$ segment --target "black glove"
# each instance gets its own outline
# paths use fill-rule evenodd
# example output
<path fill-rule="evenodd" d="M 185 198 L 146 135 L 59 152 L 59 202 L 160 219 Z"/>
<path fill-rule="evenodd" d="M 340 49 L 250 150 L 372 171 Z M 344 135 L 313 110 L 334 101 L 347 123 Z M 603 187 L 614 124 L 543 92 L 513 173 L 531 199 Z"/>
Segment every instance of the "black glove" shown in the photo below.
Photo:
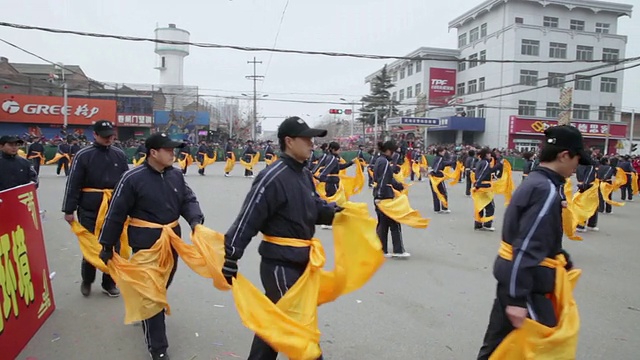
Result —
<path fill-rule="evenodd" d="M 335 208 L 335 213 L 338 213 L 344 210 L 344 208 L 336 205 Z"/>
<path fill-rule="evenodd" d="M 103 262 L 106 265 L 108 262 L 113 256 L 113 247 L 103 245 L 102 249 L 99 255 L 99 257 Z"/>
<path fill-rule="evenodd" d="M 563 248 L 562 250 L 561 248 L 560 253 L 563 254 L 567 262 L 566 266 L 565 264 L 565 268 L 568 272 L 569 271 L 573 268 L 573 264 L 570 257 L 569 253 L 567 253 Z"/>
<path fill-rule="evenodd" d="M 232 285 L 233 277 L 234 279 L 237 275 L 238 268 L 237 264 L 237 260 L 227 259 L 225 259 L 225 262 L 222 269 L 222 272 L 229 285 Z"/>

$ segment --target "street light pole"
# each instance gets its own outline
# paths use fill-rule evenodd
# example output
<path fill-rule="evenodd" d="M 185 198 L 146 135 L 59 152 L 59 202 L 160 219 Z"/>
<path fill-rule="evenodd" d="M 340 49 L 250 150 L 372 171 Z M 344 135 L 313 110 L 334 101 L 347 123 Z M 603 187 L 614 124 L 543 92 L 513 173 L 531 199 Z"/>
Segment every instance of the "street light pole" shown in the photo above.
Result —
<path fill-rule="evenodd" d="M 604 148 L 605 155 L 609 153 L 609 144 L 611 129 L 611 122 L 614 115 L 614 108 L 611 102 L 607 110 L 607 131 L 605 141 L 605 150 Z"/>
<path fill-rule="evenodd" d="M 64 64 L 60 63 L 59 62 L 56 66 L 60 68 L 63 85 L 63 112 L 62 110 L 63 116 L 63 127 L 66 131 L 68 124 L 68 91 L 67 84 L 65 78 L 65 71 Z"/>

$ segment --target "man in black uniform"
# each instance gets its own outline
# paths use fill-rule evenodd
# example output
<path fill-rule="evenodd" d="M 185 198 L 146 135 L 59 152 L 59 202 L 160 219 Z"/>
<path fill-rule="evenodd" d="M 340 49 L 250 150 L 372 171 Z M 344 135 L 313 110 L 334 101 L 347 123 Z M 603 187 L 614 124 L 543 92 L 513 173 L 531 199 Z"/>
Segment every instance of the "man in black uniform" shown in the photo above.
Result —
<path fill-rule="evenodd" d="M 197 151 L 196 160 L 200 163 L 202 164 L 204 162 L 205 156 L 208 156 L 209 150 L 209 146 L 207 146 L 206 140 L 202 140 L 200 145 Z M 205 175 L 205 168 L 199 168 L 198 173 L 203 176 Z"/>
<path fill-rule="evenodd" d="M 272 147 L 272 142 L 271 140 L 267 140 L 266 145 L 264 152 L 265 162 L 271 162 L 274 158 L 275 155 L 274 151 Z"/>
<path fill-rule="evenodd" d="M 253 141 L 251 140 L 247 140 L 247 142 L 243 152 L 242 157 L 243 161 L 247 163 L 251 163 L 256 152 L 253 148 Z M 252 178 L 254 177 L 253 170 L 254 169 L 248 170 L 250 169 L 245 168 L 245 172 L 243 176 Z"/>
<path fill-rule="evenodd" d="M 579 165 L 576 170 L 577 189 L 580 193 L 584 192 L 593 186 L 597 176 L 597 172 L 596 167 L 594 162 L 590 165 Z M 588 219 L 586 228 L 581 224 L 578 225 L 576 230 L 579 232 L 586 232 L 588 228 L 588 230 L 595 231 L 599 231 L 599 228 L 597 227 L 598 219 L 598 209 L 596 209 L 593 215 Z M 594 159 L 589 158 L 591 162 Z"/>
<path fill-rule="evenodd" d="M 316 164 L 312 166 L 312 162 L 309 163 L 309 167 L 314 175 L 325 166 L 329 158 L 328 143 L 323 143 L 320 147 L 321 152 L 320 156 L 315 158 L 314 160 L 317 160 Z"/>
<path fill-rule="evenodd" d="M 470 174 L 473 172 L 475 173 L 475 170 L 478 159 L 476 156 L 475 150 L 469 150 L 468 155 L 464 163 L 466 184 L 465 193 L 466 197 L 471 195 L 471 187 L 472 183 Z"/>
<path fill-rule="evenodd" d="M 79 223 L 89 231 L 97 235 L 101 229 L 96 229 L 97 222 L 105 220 L 99 218 L 99 212 L 105 192 L 112 192 L 120 177 L 128 170 L 127 157 L 123 151 L 116 147 L 112 146 L 115 139 L 115 130 L 112 123 L 106 120 L 99 120 L 94 125 L 94 143 L 77 152 L 73 159 L 63 199 L 62 210 L 65 214 L 64 219 L 71 224 L 75 219 L 73 213 L 77 211 Z M 82 280 L 80 289 L 83 296 L 88 297 L 91 292 L 91 288 L 96 276 L 96 268 L 83 258 L 81 265 L 81 272 Z M 102 274 L 102 292 L 111 297 L 118 297 L 120 293 L 109 274 Z"/>
<path fill-rule="evenodd" d="M 71 141 L 69 154 L 70 154 L 71 162 L 72 164 L 75 155 L 80 151 L 81 147 L 78 143 L 78 138 L 74 137 L 71 137 L 70 141 Z"/>
<path fill-rule="evenodd" d="M 474 184 L 475 189 L 484 188 L 489 188 L 492 186 L 491 181 L 492 169 L 490 164 L 492 155 L 488 148 L 484 148 L 479 151 L 478 156 L 479 161 L 475 166 L 475 174 L 476 181 Z M 490 217 L 494 216 L 495 208 L 495 203 L 493 200 L 481 210 L 479 216 L 481 218 Z M 474 230 L 495 231 L 492 220 L 483 223 L 474 220 Z"/>
<path fill-rule="evenodd" d="M 0 191 L 33 182 L 38 186 L 38 175 L 31 162 L 17 155 L 19 147 L 25 142 L 16 137 L 10 136 L 2 136 L 0 139 L 0 147 L 1 151 L 0 158 Z"/>
<path fill-rule="evenodd" d="M 598 179 L 602 182 L 612 183 L 612 178 L 615 173 L 615 169 L 609 165 L 609 159 L 606 157 L 602 157 L 600 160 L 600 164 L 597 175 Z M 598 211 L 601 213 L 611 214 L 612 210 L 612 205 L 606 202 L 603 196 L 601 191 L 599 191 L 599 207 Z M 607 199 L 611 201 L 611 192 Z"/>
<path fill-rule="evenodd" d="M 179 169 L 173 167 L 174 148 L 184 147 L 183 143 L 173 141 L 165 134 L 157 133 L 152 135 L 146 140 L 147 156 L 144 164 L 125 173 L 118 182 L 99 240 L 103 248 L 99 256 L 106 264 L 113 256 L 113 249 L 118 242 L 125 222 L 128 217 L 162 225 L 172 224 L 183 216 L 194 230 L 196 225 L 203 223 L 204 218 L 195 195 L 186 183 Z M 168 343 L 166 335 L 165 315 L 163 310 L 152 317 L 143 321 L 142 326 L 149 351 L 153 360 L 169 360 L 167 353 Z M 151 248 L 160 236 L 162 229 L 140 227 L 128 225 L 129 243 L 134 253 L 138 251 Z M 177 253 L 173 250 L 174 265 L 166 287 L 170 285 L 177 266 Z M 173 229 L 177 236 L 182 236 L 180 227 L 177 223 Z"/>
<path fill-rule="evenodd" d="M 228 139 L 227 143 L 225 146 L 225 161 L 229 159 L 235 159 L 234 151 L 233 140 L 232 139 Z M 225 177 L 231 176 L 229 172 L 225 172 Z"/>
<path fill-rule="evenodd" d="M 621 187 L 621 200 L 625 201 L 633 202 L 632 181 L 632 173 L 636 172 L 632 166 L 629 155 L 625 155 L 619 162 L 617 166 L 623 170 L 626 174 L 626 178 L 627 180 L 626 184 Z"/>
<path fill-rule="evenodd" d="M 40 141 L 40 137 L 35 137 L 32 144 L 28 147 L 27 154 L 27 159 L 31 160 L 33 166 L 37 174 L 39 174 L 40 167 L 44 160 L 44 147 Z"/>
<path fill-rule="evenodd" d="M 381 156 L 379 150 L 375 151 L 371 149 L 367 152 L 370 156 L 370 161 L 367 167 L 368 179 L 368 184 L 369 188 L 373 188 L 374 180 L 374 175 L 373 177 L 375 164 L 376 162 L 378 157 Z"/>
<path fill-rule="evenodd" d="M 66 156 L 59 159 L 57 163 L 56 173 L 58 177 L 62 169 L 64 169 L 65 176 L 68 176 L 69 168 L 69 164 L 71 156 L 70 153 L 70 143 L 63 141 L 58 145 L 57 153 L 61 154 Z"/>
<path fill-rule="evenodd" d="M 185 145 L 179 149 L 178 158 L 178 159 L 183 160 L 185 165 L 182 169 L 182 173 L 186 176 L 189 164 L 189 158 L 191 155 L 191 149 L 188 143 L 185 143 Z"/>
<path fill-rule="evenodd" d="M 339 172 L 353 165 L 353 160 L 343 164 L 340 164 L 340 145 L 336 142 L 331 142 L 329 145 L 329 153 L 326 161 L 325 162 L 325 166 L 318 179 L 320 181 L 325 183 L 326 196 L 329 197 L 334 196 L 339 188 L 340 182 Z"/>
<path fill-rule="evenodd" d="M 498 256 L 495 261 L 493 273 L 498 282 L 497 291 L 484 341 L 477 358 L 483 360 L 488 359 L 505 337 L 515 328 L 520 328 L 527 317 L 549 327 L 555 326 L 557 322 L 552 301 L 546 296 L 554 291 L 555 277 L 555 269 L 539 265 L 546 258 L 554 258 L 559 254 L 564 254 L 567 261 L 566 269 L 573 268 L 568 254 L 563 250 L 562 241 L 563 234 L 562 223 L 562 187 L 567 177 L 571 176 L 578 164 L 590 165 L 589 155 L 584 151 L 582 136 L 574 126 L 552 126 L 545 130 L 545 140 L 540 157 L 540 164 L 515 191 L 504 216 L 502 239 L 512 250 L 512 261 Z"/>
<path fill-rule="evenodd" d="M 146 156 L 146 152 L 147 152 L 144 142 L 140 141 L 140 142 L 136 150 L 136 153 L 135 158 L 138 160 Z"/>
<path fill-rule="evenodd" d="M 230 285 L 237 272 L 237 262 L 242 256 L 251 239 L 259 232 L 267 236 L 309 240 L 313 238 L 316 224 L 330 225 L 338 208 L 321 200 L 315 191 L 311 174 L 306 166 L 306 161 L 313 146 L 312 137 L 326 137 L 327 130 L 311 129 L 300 117 L 290 117 L 283 121 L 277 131 L 281 150 L 281 158 L 258 174 L 237 218 L 225 235 L 226 260 L 222 270 Z M 275 303 L 292 287 L 303 273 L 309 260 L 309 247 L 286 247 L 263 241 L 258 248 L 262 259 L 260 270 L 261 278 L 267 297 Z M 278 354 L 266 343 L 256 335 L 248 359 L 253 360 L 275 360 Z"/>

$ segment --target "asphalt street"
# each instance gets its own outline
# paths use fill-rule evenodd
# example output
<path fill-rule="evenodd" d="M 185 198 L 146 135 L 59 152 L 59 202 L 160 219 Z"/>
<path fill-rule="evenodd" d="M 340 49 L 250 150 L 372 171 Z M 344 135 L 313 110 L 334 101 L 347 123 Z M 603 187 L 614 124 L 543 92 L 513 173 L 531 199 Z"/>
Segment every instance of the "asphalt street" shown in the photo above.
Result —
<path fill-rule="evenodd" d="M 409 189 L 412 206 L 431 219 L 430 227 L 422 230 L 402 226 L 406 249 L 413 255 L 407 260 L 389 259 L 365 287 L 319 309 L 321 343 L 326 359 L 354 360 L 369 359 L 474 359 L 482 341 L 495 291 L 495 281 L 490 271 L 498 249 L 504 209 L 502 196 L 497 198 L 496 232 L 473 232 L 473 200 L 464 196 L 464 183 L 449 188 L 451 214 L 434 214 L 428 182 L 417 182 Z M 56 177 L 53 166 L 45 166 L 42 170 L 39 197 L 41 209 L 46 210 L 44 229 L 50 271 L 55 273 L 52 283 L 57 309 L 22 352 L 18 359 L 40 360 L 69 359 L 148 359 L 141 326 L 123 325 L 124 309 L 122 298 L 112 299 L 101 293 L 99 279 L 88 299 L 80 294 L 80 249 L 60 211 L 66 177 Z M 575 291 L 581 317 L 581 326 L 578 359 L 640 359 L 640 287 L 637 278 L 640 274 L 638 224 L 640 217 L 640 199 L 599 218 L 600 233 L 586 233 L 582 242 L 565 241 L 565 247 L 583 273 Z M 217 291 L 208 280 L 200 277 L 181 263 L 168 295 L 173 314 L 167 318 L 170 357 L 175 360 L 246 359 L 253 334 L 240 322 L 230 293 Z M 206 218 L 204 225 L 224 233 L 236 216 L 252 180 L 241 177 L 242 169 L 237 164 L 232 177 L 223 177 L 223 162 L 207 167 L 207 176 L 199 176 L 194 165 L 189 170 L 187 181 L 197 195 Z M 255 238 L 239 265 L 241 272 L 259 285 L 257 244 Z M 329 257 L 327 266 L 331 266 L 332 250 L 331 232 L 318 227 L 317 236 L 323 243 Z M 352 200 L 368 203 L 374 215 L 371 193 L 366 189 Z"/>

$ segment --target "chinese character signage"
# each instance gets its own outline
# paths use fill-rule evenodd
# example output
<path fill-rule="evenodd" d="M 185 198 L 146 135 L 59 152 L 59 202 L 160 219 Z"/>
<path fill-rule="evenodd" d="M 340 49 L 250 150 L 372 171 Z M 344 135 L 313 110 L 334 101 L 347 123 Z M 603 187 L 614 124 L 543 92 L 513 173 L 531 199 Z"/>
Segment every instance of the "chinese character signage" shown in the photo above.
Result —
<path fill-rule="evenodd" d="M 0 349 L 2 349 L 2 358 L 12 359 L 17 357 L 20 352 L 51 314 L 55 307 L 47 263 L 35 186 L 30 184 L 0 192 L 0 272 Z"/>
<path fill-rule="evenodd" d="M 64 124 L 64 115 L 66 114 L 69 125 L 90 125 L 99 120 L 108 120 L 114 122 L 116 119 L 116 104 L 115 100 L 105 100 L 89 98 L 68 98 L 67 105 L 65 108 L 63 97 L 39 96 L 8 94 L 4 98 L 0 97 L 0 122 L 46 124 Z"/>
<path fill-rule="evenodd" d="M 149 115 L 144 115 L 122 114 L 117 114 L 117 126 L 122 127 L 153 127 L 153 116 Z"/>
<path fill-rule="evenodd" d="M 405 125 L 428 126 L 440 126 L 441 124 L 441 120 L 437 118 L 430 118 L 410 117 L 402 117 L 401 120 L 400 124 Z"/>
<path fill-rule="evenodd" d="M 456 69 L 438 68 L 430 68 L 429 98 L 429 105 L 446 105 L 456 94 Z"/>
<path fill-rule="evenodd" d="M 512 134 L 526 134 L 543 135 L 544 131 L 551 126 L 556 126 L 558 122 L 554 120 L 528 119 L 519 118 L 511 115 L 509 132 Z M 572 121 L 571 125 L 575 126 L 583 135 L 585 137 L 595 137 L 602 138 L 606 137 L 609 129 L 607 122 L 601 121 L 596 122 L 578 121 Z M 610 138 L 621 139 L 625 138 L 627 125 L 618 123 L 612 123 L 611 126 Z"/>

